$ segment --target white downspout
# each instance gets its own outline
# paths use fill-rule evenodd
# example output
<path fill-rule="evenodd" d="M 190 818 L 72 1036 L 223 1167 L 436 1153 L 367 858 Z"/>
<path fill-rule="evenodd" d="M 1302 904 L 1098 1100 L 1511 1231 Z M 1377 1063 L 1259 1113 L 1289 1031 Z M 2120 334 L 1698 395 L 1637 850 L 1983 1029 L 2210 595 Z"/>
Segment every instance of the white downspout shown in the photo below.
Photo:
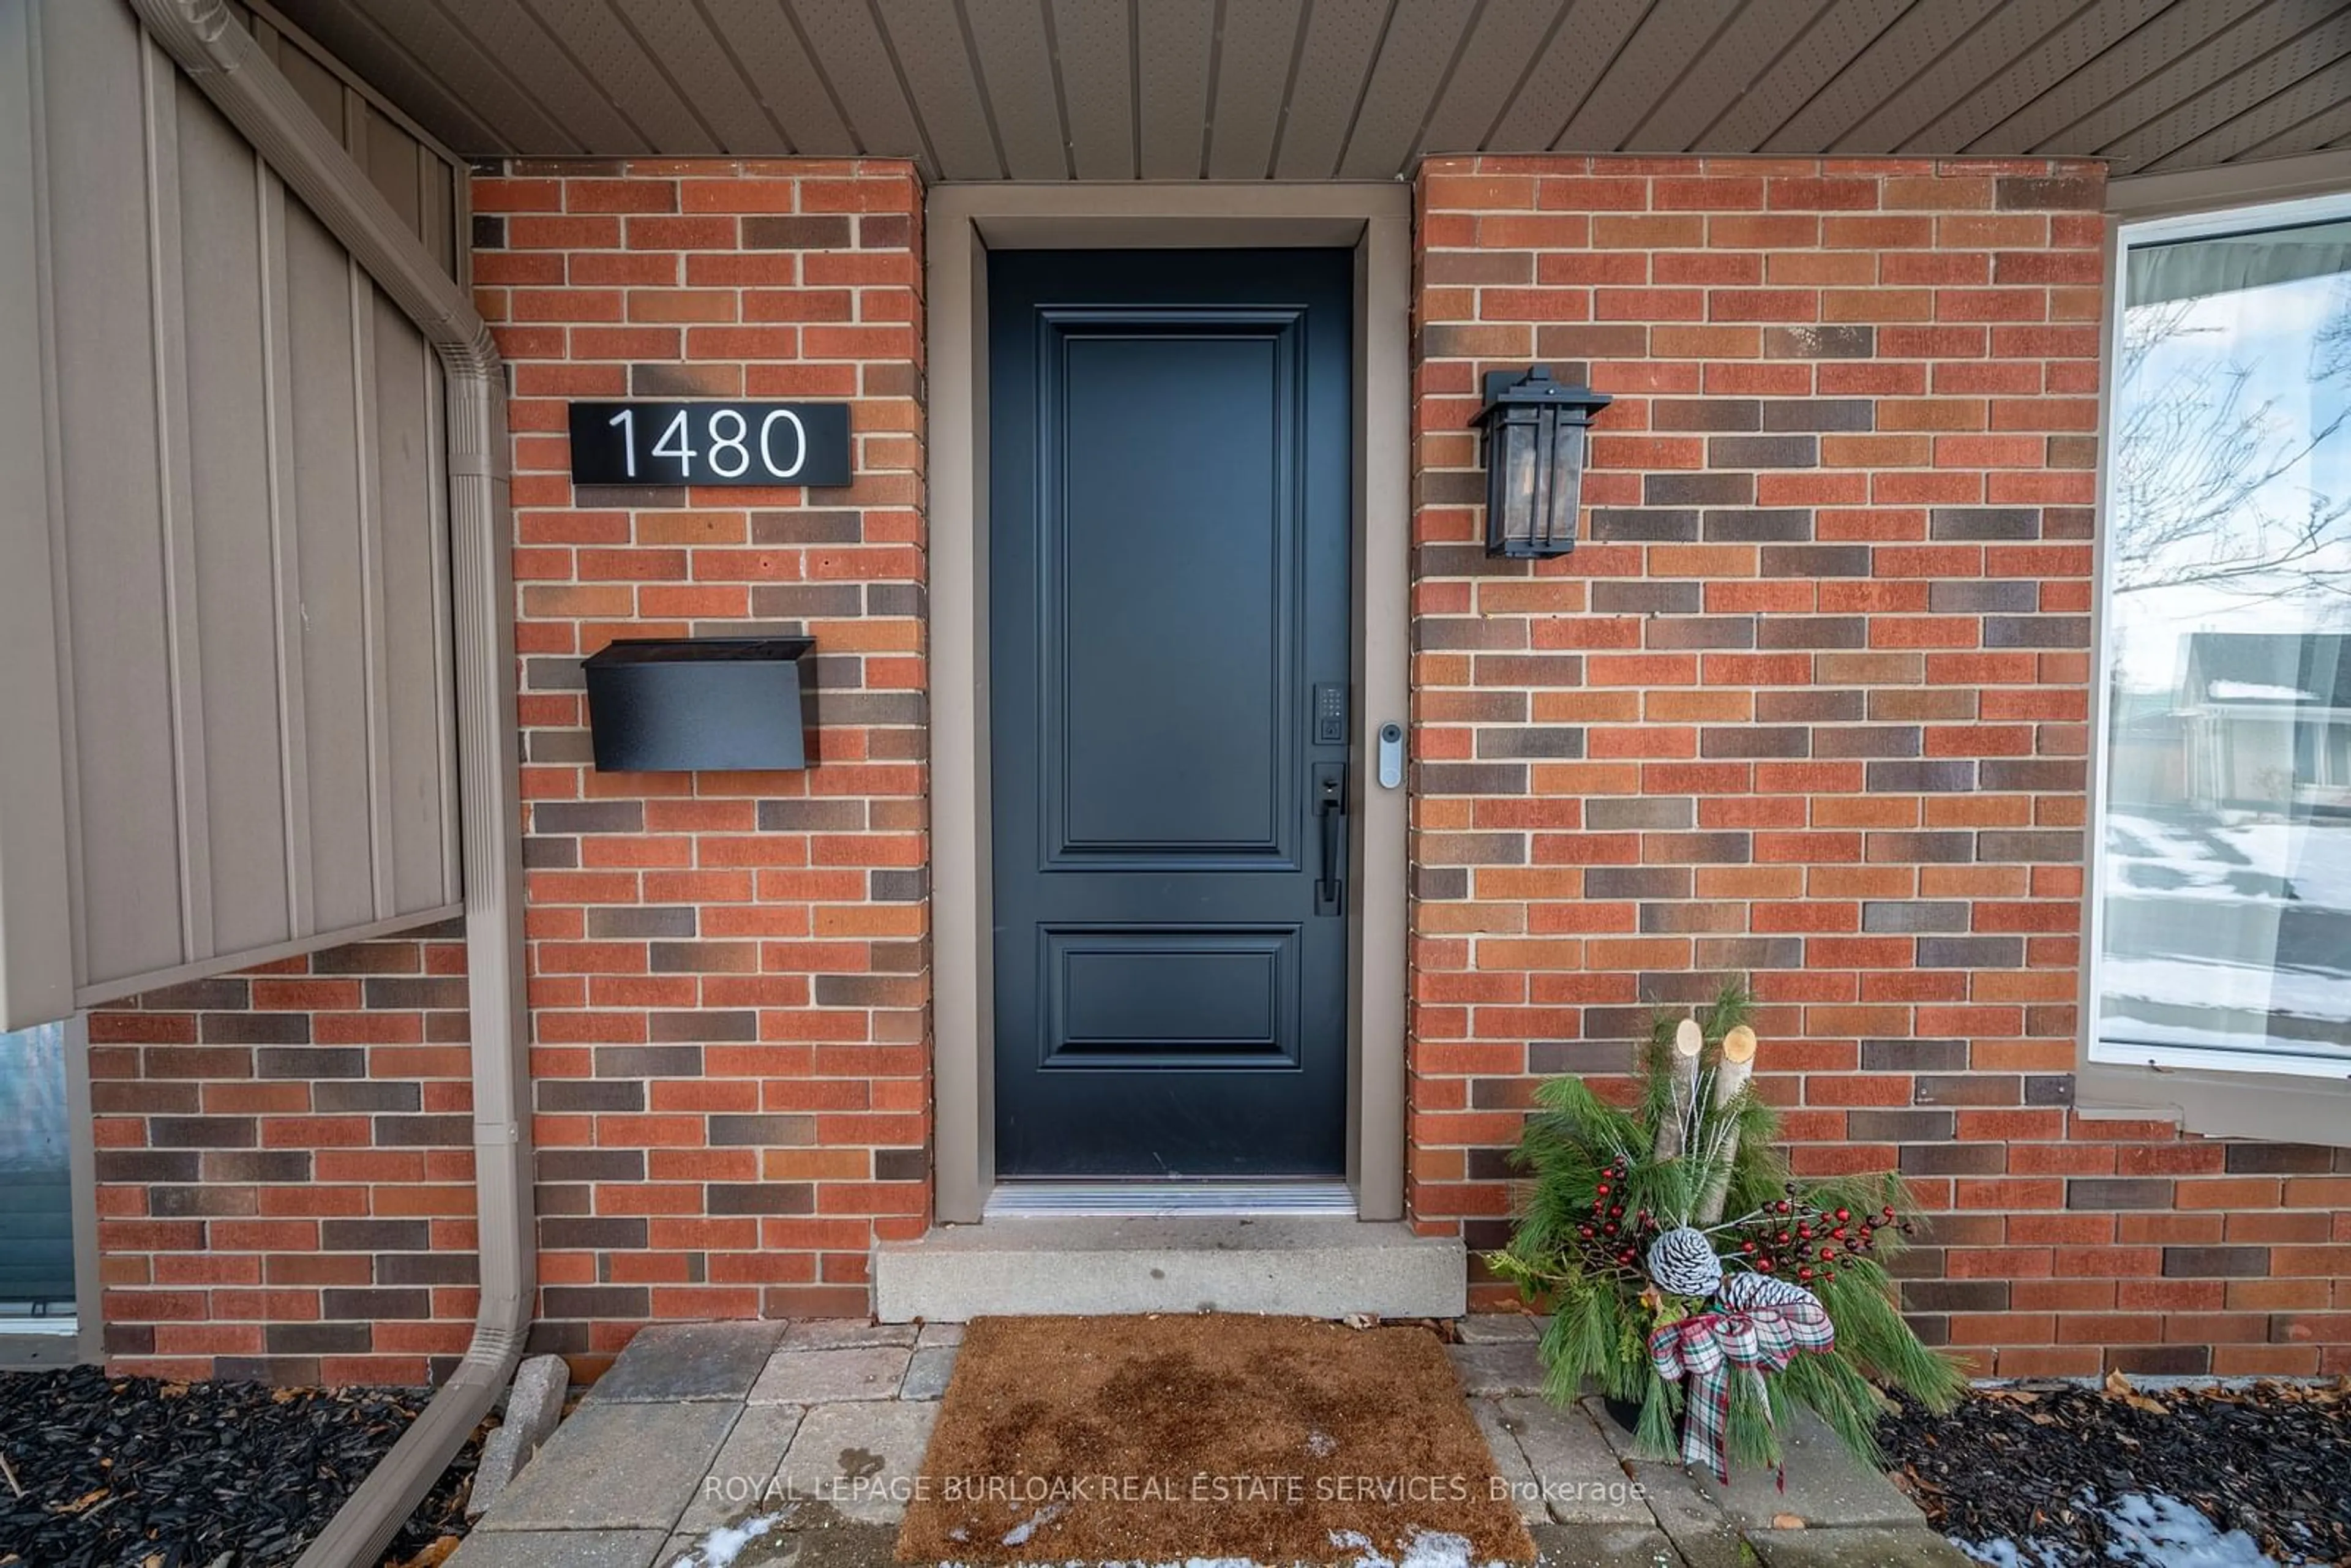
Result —
<path fill-rule="evenodd" d="M 300 1558 L 298 1568 L 375 1568 L 386 1545 L 494 1404 L 517 1362 L 533 1311 L 535 1251 L 526 1102 L 528 1077 L 517 728 L 504 370 L 486 323 L 453 281 L 219 0 L 128 0 L 148 31 L 422 331 L 444 366 L 457 727 L 481 1295 L 473 1339 L 453 1375 Z"/>

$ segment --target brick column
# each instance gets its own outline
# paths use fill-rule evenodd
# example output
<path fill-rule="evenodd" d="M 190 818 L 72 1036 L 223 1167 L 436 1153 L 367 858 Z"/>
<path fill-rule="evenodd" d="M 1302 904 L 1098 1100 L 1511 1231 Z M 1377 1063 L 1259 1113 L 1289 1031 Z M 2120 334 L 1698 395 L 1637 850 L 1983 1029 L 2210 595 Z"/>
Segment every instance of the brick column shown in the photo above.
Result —
<path fill-rule="evenodd" d="M 515 162 L 475 180 L 476 292 L 513 366 L 516 520 L 541 1237 L 540 1346 L 599 1361 L 648 1319 L 865 1313 L 871 1243 L 921 1232 L 928 1207 L 928 1039 L 919 181 L 903 162 Z M 590 769 L 579 661 L 616 635 L 719 634 L 802 631 L 817 639 L 815 751 L 805 773 L 608 776 Z M 568 477 L 567 399 L 627 397 L 795 398 L 852 402 L 857 482 L 846 491 L 574 489 Z"/>

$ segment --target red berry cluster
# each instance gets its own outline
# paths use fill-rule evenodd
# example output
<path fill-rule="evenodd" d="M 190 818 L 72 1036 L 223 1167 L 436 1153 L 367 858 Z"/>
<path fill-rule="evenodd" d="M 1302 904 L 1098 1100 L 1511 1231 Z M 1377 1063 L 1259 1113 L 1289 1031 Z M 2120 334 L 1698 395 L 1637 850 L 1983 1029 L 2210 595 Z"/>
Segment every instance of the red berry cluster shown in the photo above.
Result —
<path fill-rule="evenodd" d="M 1836 1279 L 1836 1265 L 1852 1256 L 1873 1252 L 1876 1231 L 1892 1226 L 1907 1236 L 1912 1228 L 1908 1221 L 1899 1220 L 1890 1205 L 1875 1215 L 1855 1215 L 1844 1207 L 1823 1209 L 1800 1197 L 1795 1183 L 1783 1187 L 1785 1195 L 1736 1229 L 1736 1255 L 1757 1271 L 1806 1283 Z"/>
<path fill-rule="evenodd" d="M 1593 1272 L 1626 1271 L 1641 1276 L 1647 1247 L 1662 1228 L 1647 1209 L 1638 1209 L 1628 1218 L 1623 1199 L 1624 1185 L 1630 1169 L 1628 1160 L 1621 1155 L 1600 1172 L 1587 1218 L 1577 1226 L 1586 1267 Z"/>

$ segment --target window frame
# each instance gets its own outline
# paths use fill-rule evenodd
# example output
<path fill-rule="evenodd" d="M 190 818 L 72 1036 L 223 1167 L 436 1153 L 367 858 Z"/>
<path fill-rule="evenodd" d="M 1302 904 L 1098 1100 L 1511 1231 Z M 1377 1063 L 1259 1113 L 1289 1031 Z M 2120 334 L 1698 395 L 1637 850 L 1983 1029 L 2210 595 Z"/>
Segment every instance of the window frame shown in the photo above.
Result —
<path fill-rule="evenodd" d="M 63 1020 L 67 1121 L 76 1301 L 73 1327 L 36 1328 L 19 1320 L 0 1320 L 0 1369 L 17 1370 L 71 1364 L 101 1364 L 105 1360 L 102 1287 L 95 1174 L 95 1119 L 90 1076 L 88 1013 L 78 1011 Z"/>
<path fill-rule="evenodd" d="M 2114 622 L 2110 581 L 2114 476 L 2112 456 L 2116 357 L 2126 298 L 2125 268 L 2133 247 L 2351 218 L 2351 179 L 2330 190 L 2280 199 L 2226 201 L 2226 186 L 2215 186 L 2212 204 L 2132 218 L 2127 190 L 2110 191 L 2106 242 L 2105 297 L 2101 323 L 2101 418 L 2093 554 L 2093 628 L 2088 713 L 2089 768 L 2076 1058 L 2076 1107 L 2091 1117 L 2161 1117 L 2202 1133 L 2335 1145 L 2351 1144 L 2351 1060 L 2288 1052 L 2168 1046 L 2116 1046 L 2099 1039 L 2100 972 L 2105 956 L 2105 834 L 2111 756 L 2108 695 Z"/>

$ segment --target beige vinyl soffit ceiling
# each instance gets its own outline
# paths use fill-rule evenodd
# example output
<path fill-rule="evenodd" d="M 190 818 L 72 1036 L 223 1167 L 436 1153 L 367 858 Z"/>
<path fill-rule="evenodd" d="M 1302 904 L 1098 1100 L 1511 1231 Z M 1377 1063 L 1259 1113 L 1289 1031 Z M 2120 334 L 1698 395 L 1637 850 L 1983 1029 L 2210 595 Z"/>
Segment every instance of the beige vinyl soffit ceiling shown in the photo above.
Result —
<path fill-rule="evenodd" d="M 1480 151 L 2095 155 L 2121 173 L 2181 171 L 2351 145 L 2351 0 L 277 0 L 285 14 L 455 150 L 475 155 L 909 155 L 935 180 L 1389 179 L 1426 154 Z"/>

